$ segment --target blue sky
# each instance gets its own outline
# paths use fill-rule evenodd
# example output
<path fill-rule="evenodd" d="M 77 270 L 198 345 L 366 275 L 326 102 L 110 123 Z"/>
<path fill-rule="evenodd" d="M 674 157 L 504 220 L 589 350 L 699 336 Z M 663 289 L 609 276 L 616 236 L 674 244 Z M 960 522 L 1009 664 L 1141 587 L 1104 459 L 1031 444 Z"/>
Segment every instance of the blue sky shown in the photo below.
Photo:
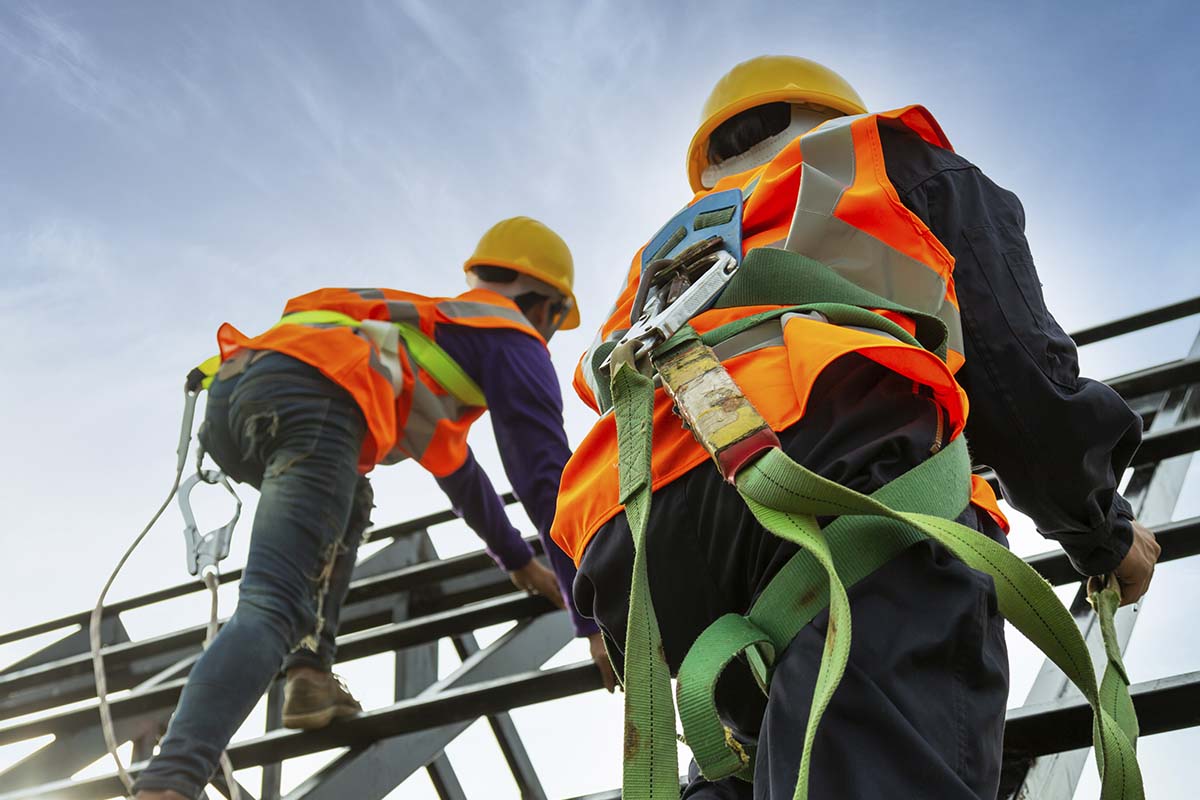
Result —
<path fill-rule="evenodd" d="M 0 288 L 7 390 L 0 398 L 6 455 L 0 468 L 0 529 L 7 552 L 0 574 L 16 603 L 5 615 L 5 629 L 89 606 L 107 568 L 170 483 L 183 374 L 213 349 L 215 328 L 225 319 L 250 332 L 273 323 L 287 297 L 323 285 L 381 285 L 438 295 L 460 291 L 460 265 L 490 223 L 515 213 L 536 216 L 561 232 L 575 253 L 584 327 L 553 341 L 563 387 L 636 248 L 688 199 L 683 157 L 709 86 L 733 63 L 765 52 L 803 55 L 833 66 L 854 84 L 873 110 L 923 102 L 937 117 L 960 152 L 1022 198 L 1048 304 L 1068 330 L 1200 293 L 1200 198 L 1193 140 L 1200 124 L 1199 16 L 1189 3 L 944 3 L 344 2 L 340 3 L 14 2 L 0 6 Z M 580 793 L 616 784 L 619 703 L 595 696 L 524 713 L 531 749 L 553 795 Z M 1195 330 L 1195 320 L 1083 352 L 1085 372 L 1101 377 L 1181 355 Z M 409 465 L 379 471 L 377 522 L 393 522 L 445 506 L 430 479 Z M 119 597 L 182 579 L 177 523 L 168 519 L 114 590 Z M 1169 645 L 1135 637 L 1135 680 L 1200 667 L 1200 647 L 1190 626 Z M 1149 738 L 1142 747 L 1163 797 L 1198 778 L 1194 764 L 1168 766 L 1195 735 Z M 569 769 L 550 730 L 570 719 L 588 727 L 598 755 Z M 483 790 L 502 767 L 484 739 L 473 734 L 451 756 L 478 758 Z M 1197 568 L 1171 564 L 1156 593 L 1178 602 Z M 348 670 L 359 692 L 382 704 L 377 663 Z M 1165 603 L 1148 605 L 1144 627 L 1167 636 L 1175 619 Z M 436 533 L 446 553 L 474 548 L 470 534 L 451 524 Z M 578 442 L 591 418 L 567 390 L 567 430 Z M 482 425 L 473 438 L 480 457 L 504 483 L 488 430 Z M 1038 662 L 1015 653 L 1014 706 Z M 152 615 L 132 622 L 140 635 L 174 624 Z M 1026 553 L 1049 548 L 1025 529 L 1014 545 Z M 249 526 L 242 526 L 230 564 L 243 559 Z M 403 796 L 427 796 L 420 778 Z"/>

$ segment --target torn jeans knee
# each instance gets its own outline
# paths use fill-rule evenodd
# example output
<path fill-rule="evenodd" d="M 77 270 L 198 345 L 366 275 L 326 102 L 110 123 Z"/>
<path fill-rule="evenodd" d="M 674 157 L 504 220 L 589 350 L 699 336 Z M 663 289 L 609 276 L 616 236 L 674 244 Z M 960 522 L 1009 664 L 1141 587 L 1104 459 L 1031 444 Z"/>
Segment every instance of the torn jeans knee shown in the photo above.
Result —
<path fill-rule="evenodd" d="M 301 640 L 297 647 L 306 649 L 312 652 L 317 652 L 326 621 L 325 614 L 326 599 L 330 590 L 330 586 L 338 556 L 346 551 L 346 546 L 340 538 L 328 544 L 323 553 L 321 561 L 322 567 L 315 579 L 315 629 Z"/>

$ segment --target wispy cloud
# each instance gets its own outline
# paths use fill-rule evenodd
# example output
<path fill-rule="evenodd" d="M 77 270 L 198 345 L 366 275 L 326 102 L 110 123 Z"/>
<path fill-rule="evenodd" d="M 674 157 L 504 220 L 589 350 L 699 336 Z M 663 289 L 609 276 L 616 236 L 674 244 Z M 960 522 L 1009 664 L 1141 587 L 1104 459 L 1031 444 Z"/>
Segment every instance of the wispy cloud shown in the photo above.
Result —
<path fill-rule="evenodd" d="M 112 124 L 115 120 L 115 112 L 125 101 L 125 91 L 106 71 L 98 55 L 82 32 L 71 26 L 63 15 L 52 14 L 44 5 L 27 4 L 10 9 L 8 24 L 0 16 L 0 47 L 14 59 L 18 67 L 17 73 L 25 80 L 39 83 L 60 100 L 81 113 Z"/>

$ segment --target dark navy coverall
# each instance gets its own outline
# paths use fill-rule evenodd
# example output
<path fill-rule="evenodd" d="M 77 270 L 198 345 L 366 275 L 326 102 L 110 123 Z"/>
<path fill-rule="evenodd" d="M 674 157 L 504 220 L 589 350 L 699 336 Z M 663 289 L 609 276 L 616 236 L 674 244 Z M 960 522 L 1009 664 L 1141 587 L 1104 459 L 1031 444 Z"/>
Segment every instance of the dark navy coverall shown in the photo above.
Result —
<path fill-rule="evenodd" d="M 1024 211 L 1015 195 L 997 186 L 966 160 L 898 129 L 880 126 L 889 176 L 905 205 L 925 222 L 956 259 L 955 280 L 962 315 L 966 362 L 958 377 L 972 403 L 966 432 L 975 463 L 995 468 L 1007 501 L 1033 519 L 1044 536 L 1058 540 L 1082 574 L 1101 574 L 1118 565 L 1131 544 L 1130 506 L 1116 493 L 1118 482 L 1141 438 L 1141 421 L 1110 387 L 1079 377 L 1075 347 L 1047 310 L 1024 232 Z M 809 796 L 815 800 L 862 798 L 996 798 L 1008 684 L 1007 654 L 991 578 L 966 567 L 936 543 L 922 542 L 849 589 L 854 627 L 850 660 L 842 683 L 822 722 L 814 747 Z M 744 613 L 795 548 L 762 529 L 734 489 L 707 462 L 654 494 L 646 544 L 652 591 L 668 661 L 674 672 L 696 635 L 723 613 Z M 868 494 L 928 457 L 935 444 L 939 411 L 907 381 L 860 356 L 850 355 L 827 368 L 814 387 L 804 418 L 779 435 L 788 455 L 826 477 Z M 777 663 L 769 698 L 764 698 L 746 671 L 729 670 L 718 686 L 718 705 L 738 737 L 758 744 L 754 787 L 733 778 L 710 784 L 692 770 L 687 799 L 778 800 L 792 797 L 827 620 L 822 614 L 793 640 Z M 584 614 L 594 616 L 619 652 L 625 636 L 633 547 L 626 520 L 622 514 L 602 527 L 586 549 L 575 584 L 575 600 Z M 1002 542 L 1005 536 L 988 516 L 968 508 L 959 520 Z"/>

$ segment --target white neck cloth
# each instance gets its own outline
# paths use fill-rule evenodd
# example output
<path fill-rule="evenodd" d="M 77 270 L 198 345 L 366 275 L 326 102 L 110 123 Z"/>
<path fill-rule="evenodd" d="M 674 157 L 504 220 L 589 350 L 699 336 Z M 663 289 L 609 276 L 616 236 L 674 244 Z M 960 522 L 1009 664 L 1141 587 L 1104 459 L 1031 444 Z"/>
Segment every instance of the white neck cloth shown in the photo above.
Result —
<path fill-rule="evenodd" d="M 702 173 L 701 180 L 704 188 L 711 188 L 723 178 L 750 170 L 767 163 L 777 155 L 788 143 L 837 115 L 832 113 L 818 110 L 802 105 L 791 104 L 791 120 L 784 130 L 756 144 L 747 150 L 718 163 L 709 165 Z"/>

